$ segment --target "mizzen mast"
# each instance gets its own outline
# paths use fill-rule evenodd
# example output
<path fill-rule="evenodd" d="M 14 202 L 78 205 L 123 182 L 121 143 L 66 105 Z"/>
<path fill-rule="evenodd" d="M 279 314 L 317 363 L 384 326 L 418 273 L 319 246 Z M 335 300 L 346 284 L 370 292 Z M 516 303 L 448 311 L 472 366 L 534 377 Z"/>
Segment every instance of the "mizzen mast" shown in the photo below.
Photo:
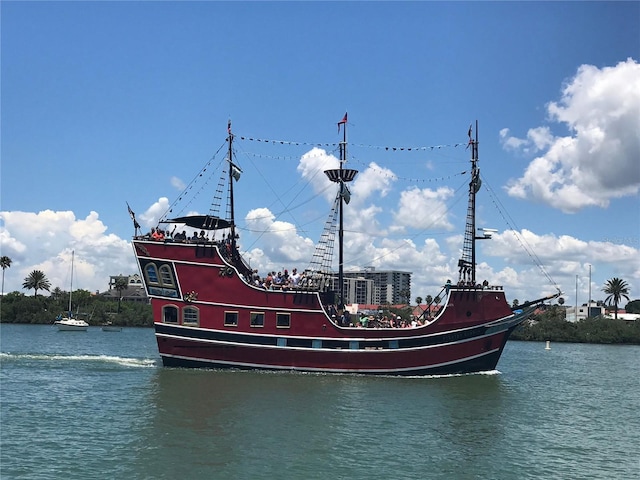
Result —
<path fill-rule="evenodd" d="M 481 186 L 480 173 L 478 166 L 478 123 L 476 120 L 475 131 L 475 140 L 472 135 L 473 129 L 471 125 L 468 132 L 469 140 L 468 144 L 471 148 L 471 177 L 469 185 L 469 196 L 462 256 L 458 262 L 459 270 L 459 283 L 474 285 L 476 284 L 476 240 L 487 238 L 485 237 L 476 237 L 476 195 Z"/>

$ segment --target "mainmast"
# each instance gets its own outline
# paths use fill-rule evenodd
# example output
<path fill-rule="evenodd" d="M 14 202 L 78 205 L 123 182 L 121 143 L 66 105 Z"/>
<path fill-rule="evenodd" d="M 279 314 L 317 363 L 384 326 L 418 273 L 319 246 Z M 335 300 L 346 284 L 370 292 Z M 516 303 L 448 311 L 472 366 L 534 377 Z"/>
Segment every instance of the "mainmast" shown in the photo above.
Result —
<path fill-rule="evenodd" d="M 339 169 L 331 169 L 324 172 L 331 181 L 340 184 L 340 188 L 338 194 L 340 198 L 339 205 L 339 229 L 338 233 L 339 249 L 339 304 L 340 308 L 344 308 L 344 268 L 343 245 L 344 230 L 343 225 L 343 208 L 345 203 L 348 204 L 350 200 L 350 193 L 346 184 L 354 179 L 358 171 L 353 169 L 345 169 L 344 164 L 347 159 L 347 112 L 338 124 L 338 131 L 340 131 L 340 126 L 343 125 L 343 138 L 339 145 L 340 164 Z"/>
<path fill-rule="evenodd" d="M 476 193 L 480 190 L 481 182 L 479 175 L 478 160 L 478 123 L 476 120 L 475 131 L 475 140 L 472 135 L 472 127 L 469 128 L 469 145 L 471 148 L 471 177 L 469 185 L 469 197 L 462 257 L 458 262 L 459 270 L 459 283 L 476 285 L 476 244 L 474 240 L 488 238 L 486 237 L 477 237 L 475 233 L 476 231 L 476 204 L 475 206 Z"/>

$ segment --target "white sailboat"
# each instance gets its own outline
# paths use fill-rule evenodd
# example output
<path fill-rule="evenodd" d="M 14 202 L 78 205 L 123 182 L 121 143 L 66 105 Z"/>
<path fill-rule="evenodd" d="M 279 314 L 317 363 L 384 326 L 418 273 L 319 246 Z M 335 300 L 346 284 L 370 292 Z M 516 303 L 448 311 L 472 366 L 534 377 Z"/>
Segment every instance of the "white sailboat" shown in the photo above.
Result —
<path fill-rule="evenodd" d="M 90 325 L 86 321 L 75 318 L 73 318 L 72 311 L 72 295 L 73 281 L 74 259 L 74 253 L 72 250 L 71 273 L 71 277 L 69 297 L 69 303 L 67 315 L 65 318 L 60 314 L 54 323 L 57 326 L 59 331 L 86 331 Z"/>

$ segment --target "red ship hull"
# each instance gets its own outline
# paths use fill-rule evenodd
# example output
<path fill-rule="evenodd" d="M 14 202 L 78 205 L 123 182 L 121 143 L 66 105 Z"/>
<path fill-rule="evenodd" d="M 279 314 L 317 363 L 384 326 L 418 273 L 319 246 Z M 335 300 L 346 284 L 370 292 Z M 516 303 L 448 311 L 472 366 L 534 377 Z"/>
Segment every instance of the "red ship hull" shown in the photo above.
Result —
<path fill-rule="evenodd" d="M 451 287 L 437 317 L 425 325 L 411 328 L 367 328 L 343 327 L 331 320 L 327 308 L 333 297 L 319 291 L 301 287 L 287 291 L 269 290 L 252 285 L 244 278 L 242 265 L 233 265 L 225 253 L 225 244 L 207 244 L 160 242 L 138 238 L 133 241 L 136 257 L 152 302 L 158 349 L 165 366 L 282 370 L 389 375 L 419 375 L 465 373 L 494 370 L 512 329 L 528 317 L 528 311 L 513 314 L 501 287 Z"/>

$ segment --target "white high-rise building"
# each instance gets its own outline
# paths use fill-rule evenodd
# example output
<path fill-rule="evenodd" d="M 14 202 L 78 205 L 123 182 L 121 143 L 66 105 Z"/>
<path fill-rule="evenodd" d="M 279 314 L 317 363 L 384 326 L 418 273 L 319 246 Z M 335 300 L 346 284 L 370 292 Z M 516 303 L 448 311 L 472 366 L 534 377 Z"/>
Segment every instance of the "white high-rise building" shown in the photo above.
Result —
<path fill-rule="evenodd" d="M 365 304 L 396 304 L 405 303 L 411 299 L 411 278 L 412 272 L 392 270 L 386 270 L 376 271 L 374 267 L 365 267 L 365 269 L 358 271 L 352 271 L 344 272 L 344 283 L 345 303 L 350 304 L 354 303 Z M 338 292 L 338 276 L 334 277 L 334 289 Z"/>

